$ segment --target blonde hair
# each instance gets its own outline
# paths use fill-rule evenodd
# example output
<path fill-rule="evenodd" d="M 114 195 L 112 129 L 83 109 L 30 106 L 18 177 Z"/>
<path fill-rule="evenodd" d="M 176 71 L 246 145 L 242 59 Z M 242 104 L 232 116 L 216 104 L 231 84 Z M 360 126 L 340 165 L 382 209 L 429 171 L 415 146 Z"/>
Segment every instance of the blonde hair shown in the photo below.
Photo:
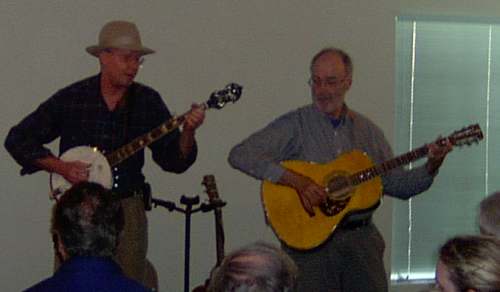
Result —
<path fill-rule="evenodd" d="M 468 289 L 473 289 L 479 292 L 496 291 L 500 291 L 500 240 L 494 237 L 488 236 L 458 236 L 449 240 L 440 248 L 439 255 L 439 260 L 446 266 L 451 281 L 459 291 L 465 291 Z"/>
<path fill-rule="evenodd" d="M 500 192 L 495 192 L 482 200 L 479 206 L 479 225 L 482 235 L 491 235 L 500 238 Z"/>

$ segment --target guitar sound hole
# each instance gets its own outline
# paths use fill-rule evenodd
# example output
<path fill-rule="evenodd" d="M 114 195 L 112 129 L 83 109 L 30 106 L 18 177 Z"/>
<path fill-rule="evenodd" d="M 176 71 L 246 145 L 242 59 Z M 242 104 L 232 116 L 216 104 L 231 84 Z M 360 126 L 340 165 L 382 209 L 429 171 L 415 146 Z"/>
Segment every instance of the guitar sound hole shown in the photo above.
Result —
<path fill-rule="evenodd" d="M 347 199 L 349 196 L 350 191 L 351 193 L 352 188 L 351 184 L 347 176 L 341 174 L 337 174 L 330 179 L 327 184 L 328 190 L 328 196 L 331 200 L 340 201 Z"/>
<path fill-rule="evenodd" d="M 320 205 L 320 209 L 325 215 L 330 216 L 334 216 L 341 212 L 341 211 L 345 209 L 351 198 L 350 196 L 346 198 L 341 200 L 333 200 L 329 198 L 324 203 Z"/>

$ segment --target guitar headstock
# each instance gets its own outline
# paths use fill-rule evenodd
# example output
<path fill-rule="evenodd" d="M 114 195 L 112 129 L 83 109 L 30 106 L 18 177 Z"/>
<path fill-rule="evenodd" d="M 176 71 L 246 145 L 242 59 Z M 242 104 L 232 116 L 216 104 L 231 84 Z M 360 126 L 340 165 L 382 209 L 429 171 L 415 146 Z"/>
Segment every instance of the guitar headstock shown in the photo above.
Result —
<path fill-rule="evenodd" d="M 224 89 L 215 91 L 210 95 L 209 99 L 206 103 L 209 108 L 221 109 L 229 102 L 235 103 L 241 97 L 242 91 L 242 86 L 238 84 L 234 83 L 229 83 Z"/>
<path fill-rule="evenodd" d="M 481 129 L 479 125 L 480 124 L 474 124 L 467 127 L 465 127 L 452 133 L 448 138 L 448 139 L 452 145 L 457 146 L 470 145 L 474 143 L 478 143 L 484 137 Z"/>
<path fill-rule="evenodd" d="M 207 194 L 209 198 L 209 201 L 212 202 L 219 199 L 219 196 L 216 184 L 214 175 L 205 175 L 203 178 L 202 184 L 205 186 L 205 191 Z"/>

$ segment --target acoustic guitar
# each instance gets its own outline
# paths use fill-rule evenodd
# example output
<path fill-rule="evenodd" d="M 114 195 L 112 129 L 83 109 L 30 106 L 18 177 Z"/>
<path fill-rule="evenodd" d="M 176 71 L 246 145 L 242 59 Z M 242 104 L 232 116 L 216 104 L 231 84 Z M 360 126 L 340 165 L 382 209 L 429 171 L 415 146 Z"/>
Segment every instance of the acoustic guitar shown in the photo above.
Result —
<path fill-rule="evenodd" d="M 216 263 L 212 270 L 210 274 L 210 278 L 206 280 L 204 284 L 196 287 L 191 292 L 204 292 L 208 291 L 208 287 L 210 283 L 210 279 L 212 275 L 217 269 L 221 264 L 224 258 L 224 241 L 225 243 L 223 224 L 222 216 L 222 212 L 221 208 L 225 205 L 225 202 L 221 200 L 218 193 L 214 175 L 204 175 L 202 183 L 205 187 L 205 192 L 208 194 L 209 202 L 213 207 L 215 223 L 216 247 Z"/>
<path fill-rule="evenodd" d="M 224 257 L 224 246 L 225 240 L 223 224 L 222 213 L 222 207 L 226 204 L 220 198 L 218 192 L 214 175 L 204 175 L 202 184 L 205 186 L 205 190 L 208 196 L 210 204 L 214 206 L 215 231 L 216 239 L 216 263 L 215 268 L 220 266 Z"/>
<path fill-rule="evenodd" d="M 378 205 L 383 193 L 381 176 L 390 170 L 426 156 L 429 148 L 425 145 L 412 151 L 384 162 L 378 165 L 374 164 L 367 154 L 357 150 L 347 153 L 328 163 L 322 164 L 300 161 L 285 161 L 281 164 L 286 168 L 308 177 L 325 188 L 327 195 L 326 201 L 320 207 L 314 207 L 315 216 L 311 216 L 304 210 L 296 191 L 292 188 L 267 181 L 262 183 L 261 197 L 267 221 L 279 239 L 289 247 L 300 250 L 308 250 L 319 246 L 327 240 L 344 218 L 353 213 L 375 209 Z M 455 132 L 447 137 L 439 139 L 435 142 L 442 145 L 448 141 L 454 146 L 470 145 L 483 139 L 483 134 L 479 126 L 475 124 Z"/>
<path fill-rule="evenodd" d="M 77 146 L 66 151 L 59 157 L 64 161 L 81 161 L 90 164 L 88 181 L 98 183 L 106 188 L 111 189 L 113 184 L 112 168 L 162 137 L 176 129 L 182 124 L 188 112 L 179 116 L 171 118 L 150 131 L 134 139 L 127 144 L 106 155 L 97 148 L 88 146 Z M 235 103 L 241 96 L 242 90 L 242 86 L 235 83 L 230 83 L 224 89 L 215 91 L 212 93 L 207 101 L 201 105 L 205 109 L 221 109 L 229 102 Z M 55 199 L 62 195 L 65 191 L 71 187 L 71 183 L 57 173 L 51 173 L 50 178 L 50 191 L 49 195 L 51 199 Z"/>

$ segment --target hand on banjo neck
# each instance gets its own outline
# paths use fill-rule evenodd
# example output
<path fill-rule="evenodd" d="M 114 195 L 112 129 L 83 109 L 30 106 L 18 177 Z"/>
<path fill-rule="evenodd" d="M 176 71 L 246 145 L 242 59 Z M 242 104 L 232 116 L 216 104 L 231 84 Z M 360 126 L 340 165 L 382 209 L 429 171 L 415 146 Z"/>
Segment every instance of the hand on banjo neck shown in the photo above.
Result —
<path fill-rule="evenodd" d="M 86 180 L 98 183 L 109 189 L 113 187 L 113 175 L 111 169 L 137 152 L 174 130 L 182 126 L 182 129 L 179 143 L 180 145 L 181 155 L 187 156 L 190 152 L 194 144 L 194 131 L 203 123 L 206 109 L 221 109 L 229 102 L 235 103 L 240 98 L 242 91 L 242 87 L 235 83 L 230 83 L 224 89 L 214 91 L 206 102 L 200 105 L 196 104 L 192 105 L 190 110 L 179 116 L 173 117 L 146 133 L 133 139 L 128 143 L 116 149 L 111 153 L 104 155 L 96 147 L 82 146 L 78 146 L 69 149 L 58 158 L 51 156 L 37 160 L 38 165 L 51 173 L 50 184 L 51 191 L 49 196 L 53 199 L 61 195 L 74 183 Z"/>

